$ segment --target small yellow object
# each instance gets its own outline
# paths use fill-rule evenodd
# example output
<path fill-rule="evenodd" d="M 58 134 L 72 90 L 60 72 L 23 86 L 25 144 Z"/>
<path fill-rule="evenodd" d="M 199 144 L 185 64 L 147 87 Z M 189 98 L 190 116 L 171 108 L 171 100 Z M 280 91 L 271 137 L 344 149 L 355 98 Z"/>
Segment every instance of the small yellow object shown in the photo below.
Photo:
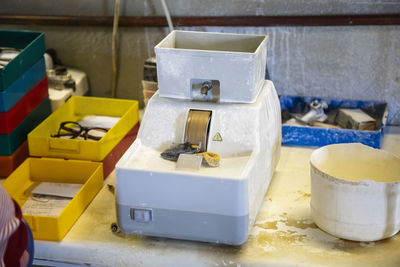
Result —
<path fill-rule="evenodd" d="M 197 149 L 202 148 L 198 145 L 196 145 L 192 144 L 191 147 L 195 149 Z"/>
<path fill-rule="evenodd" d="M 201 154 L 203 156 L 204 160 L 207 164 L 209 166 L 214 167 L 218 167 L 220 162 L 220 156 L 218 154 L 211 152 L 204 152 L 202 153 L 198 153 Z"/>

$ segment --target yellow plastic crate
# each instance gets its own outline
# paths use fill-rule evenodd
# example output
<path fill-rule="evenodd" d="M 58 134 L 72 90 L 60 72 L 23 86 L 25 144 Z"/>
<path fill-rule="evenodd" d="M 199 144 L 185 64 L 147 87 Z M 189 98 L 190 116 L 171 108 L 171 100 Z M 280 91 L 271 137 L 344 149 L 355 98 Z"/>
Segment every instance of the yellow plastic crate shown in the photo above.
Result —
<path fill-rule="evenodd" d="M 22 207 L 29 197 L 29 189 L 34 183 L 41 182 L 48 182 L 71 183 L 84 184 L 78 192 L 57 217 L 33 215 L 27 215 L 23 214 L 23 216 L 30 226 L 35 240 L 43 240 L 58 241 L 62 239 L 85 209 L 100 190 L 103 184 L 103 176 L 102 163 L 96 162 L 47 158 L 27 158 L 3 183 L 4 187 L 15 201 Z"/>
<path fill-rule="evenodd" d="M 80 159 L 96 161 L 102 161 L 105 157 L 122 139 L 139 120 L 138 105 L 138 101 L 134 100 L 128 100 L 105 98 L 92 97 L 72 96 L 68 101 L 28 134 L 28 138 L 29 152 L 31 156 L 67 158 L 70 159 Z M 64 121 L 78 121 L 86 115 L 109 116 L 120 117 L 119 121 L 98 141 L 90 140 L 65 139 L 61 138 L 51 137 L 51 135 L 57 133 L 60 123 Z"/>

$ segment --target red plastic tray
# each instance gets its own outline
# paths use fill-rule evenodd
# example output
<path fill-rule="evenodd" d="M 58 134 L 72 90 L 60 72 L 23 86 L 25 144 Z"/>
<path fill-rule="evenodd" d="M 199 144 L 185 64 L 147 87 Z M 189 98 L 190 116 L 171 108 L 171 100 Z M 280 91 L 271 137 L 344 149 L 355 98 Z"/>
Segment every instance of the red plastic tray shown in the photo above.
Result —
<path fill-rule="evenodd" d="M 26 140 L 12 155 L 8 156 L 0 156 L 0 177 L 6 177 L 10 175 L 29 155 L 28 143 Z"/>
<path fill-rule="evenodd" d="M 115 166 L 118 161 L 130 146 L 136 138 L 139 128 L 139 123 L 137 123 L 124 137 L 107 155 L 102 161 L 103 165 L 103 174 L 104 180 L 110 174 L 115 167 Z"/>
<path fill-rule="evenodd" d="M 4 135 L 10 134 L 38 105 L 48 96 L 48 88 L 47 77 L 45 77 L 21 99 L 12 107 L 9 111 L 0 113 L 0 134 Z"/>

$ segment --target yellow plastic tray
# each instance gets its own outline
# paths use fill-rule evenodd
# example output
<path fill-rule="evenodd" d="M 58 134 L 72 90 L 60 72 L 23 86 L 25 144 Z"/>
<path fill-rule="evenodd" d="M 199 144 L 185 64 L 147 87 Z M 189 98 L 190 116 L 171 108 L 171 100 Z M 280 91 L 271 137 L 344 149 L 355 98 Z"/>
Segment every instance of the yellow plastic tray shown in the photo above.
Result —
<path fill-rule="evenodd" d="M 139 120 L 138 105 L 138 101 L 134 100 L 128 100 L 92 97 L 72 96 L 68 101 L 28 134 L 28 138 L 29 152 L 31 156 L 67 158 L 70 159 L 80 159 L 96 161 L 102 161 L 105 157 L 122 139 Z M 50 136 L 57 133 L 60 123 L 64 121 L 78 121 L 86 115 L 109 116 L 120 117 L 120 119 L 106 134 L 100 141 L 87 140 L 67 139 L 51 137 Z"/>
<path fill-rule="evenodd" d="M 4 187 L 15 201 L 22 207 L 29 196 L 29 188 L 35 183 L 42 182 L 79 183 L 84 184 L 75 196 L 57 217 L 33 215 L 22 215 L 30 226 L 35 240 L 45 240 L 58 241 L 62 239 L 102 187 L 103 183 L 103 176 L 102 163 L 86 161 L 43 158 L 27 158 L 3 183 Z"/>

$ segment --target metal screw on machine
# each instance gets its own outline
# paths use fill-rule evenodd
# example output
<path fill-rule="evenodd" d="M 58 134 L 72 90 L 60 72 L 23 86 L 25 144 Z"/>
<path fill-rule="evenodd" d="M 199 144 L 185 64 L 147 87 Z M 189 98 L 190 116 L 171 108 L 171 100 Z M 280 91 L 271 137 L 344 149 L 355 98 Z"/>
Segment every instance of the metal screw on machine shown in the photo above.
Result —
<path fill-rule="evenodd" d="M 209 90 L 213 89 L 212 88 L 212 84 L 211 81 L 206 81 L 204 82 L 203 83 L 201 89 L 201 94 L 203 95 L 207 95 Z"/>
<path fill-rule="evenodd" d="M 111 225 L 111 231 L 114 233 L 119 233 L 120 231 L 118 224 L 115 222 L 114 221 Z"/>

